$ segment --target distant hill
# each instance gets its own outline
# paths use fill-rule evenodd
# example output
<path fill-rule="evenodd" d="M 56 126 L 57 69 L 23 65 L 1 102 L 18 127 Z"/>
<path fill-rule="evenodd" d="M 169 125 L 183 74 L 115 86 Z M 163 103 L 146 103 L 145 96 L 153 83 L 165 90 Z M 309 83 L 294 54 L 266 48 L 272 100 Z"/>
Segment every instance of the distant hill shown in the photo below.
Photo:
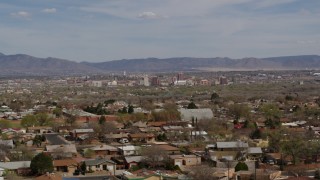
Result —
<path fill-rule="evenodd" d="M 186 57 L 176 58 L 160 59 L 154 58 L 140 59 L 120 60 L 97 63 L 92 63 L 84 62 L 83 64 L 101 69 L 105 71 L 120 71 L 143 72 L 158 72 L 179 71 L 183 71 L 206 70 L 210 71 L 213 70 L 217 71 L 230 70 L 295 70 L 316 69 L 320 69 L 320 56 L 316 55 L 304 55 L 302 56 L 287 56 L 283 57 L 261 58 L 263 59 L 253 58 L 234 59 L 226 58 L 192 58 Z"/>
<path fill-rule="evenodd" d="M 248 70 L 295 70 L 316 69 L 320 69 L 320 56 L 316 55 L 288 56 L 282 57 L 260 58 L 245 58 L 241 59 L 219 58 L 195 58 L 185 57 L 161 59 L 153 58 L 141 59 L 119 60 L 95 63 L 84 62 L 80 63 L 67 60 L 49 57 L 50 58 L 39 58 L 23 54 L 7 55 L 0 53 L 0 76 L 15 75 L 38 75 L 42 76 L 59 75 L 72 75 L 95 74 L 110 72 L 117 72 L 121 71 L 134 72 L 162 72 L 185 71 L 205 71 Z"/>
<path fill-rule="evenodd" d="M 22 75 L 37 75 L 41 76 L 54 75 L 75 75 L 91 73 L 95 73 L 102 72 L 101 70 L 87 65 L 67 60 L 60 59 L 54 58 L 48 57 L 50 58 L 39 58 L 23 54 L 9 55 L 5 55 L 0 52 L 0 75 L 4 76 L 11 75 L 9 76 Z"/>

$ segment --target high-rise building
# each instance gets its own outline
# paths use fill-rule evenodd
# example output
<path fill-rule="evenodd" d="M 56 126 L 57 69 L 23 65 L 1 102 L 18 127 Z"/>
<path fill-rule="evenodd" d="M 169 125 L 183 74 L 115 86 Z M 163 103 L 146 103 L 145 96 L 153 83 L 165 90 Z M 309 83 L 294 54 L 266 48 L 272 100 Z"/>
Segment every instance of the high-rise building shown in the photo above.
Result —
<path fill-rule="evenodd" d="M 219 79 L 219 84 L 223 85 L 227 85 L 228 83 L 228 81 L 226 77 L 224 76 L 220 76 Z"/>
<path fill-rule="evenodd" d="M 154 86 L 159 86 L 160 84 L 160 82 L 159 77 L 155 76 L 151 78 L 151 85 Z"/>
<path fill-rule="evenodd" d="M 182 72 L 181 72 L 177 74 L 177 81 L 179 81 L 184 80 L 184 76 Z"/>

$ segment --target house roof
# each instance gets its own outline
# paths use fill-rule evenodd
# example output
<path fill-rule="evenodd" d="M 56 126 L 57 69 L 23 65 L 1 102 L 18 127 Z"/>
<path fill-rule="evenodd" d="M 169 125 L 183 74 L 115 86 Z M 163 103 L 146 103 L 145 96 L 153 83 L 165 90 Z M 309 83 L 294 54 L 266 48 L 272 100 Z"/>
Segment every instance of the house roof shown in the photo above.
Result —
<path fill-rule="evenodd" d="M 9 146 L 11 148 L 15 147 L 14 146 L 13 140 L 4 140 L 0 139 L 0 145 Z"/>
<path fill-rule="evenodd" d="M 185 129 L 181 126 L 163 126 L 162 128 L 166 131 L 175 131 Z"/>
<path fill-rule="evenodd" d="M 261 147 L 249 147 L 248 150 L 248 154 L 262 154 L 262 150 Z"/>
<path fill-rule="evenodd" d="M 76 146 L 73 144 L 67 144 L 65 145 L 48 145 L 47 144 L 46 149 L 48 152 L 57 153 L 61 152 L 68 153 L 77 153 Z"/>
<path fill-rule="evenodd" d="M 139 121 L 134 123 L 131 125 L 134 127 L 147 127 L 147 123 L 145 122 Z"/>
<path fill-rule="evenodd" d="M 77 166 L 78 163 L 73 159 L 63 159 L 59 160 L 54 160 L 53 163 L 54 166 L 70 166 L 74 165 L 72 166 Z"/>
<path fill-rule="evenodd" d="M 157 121 L 155 122 L 148 122 L 147 124 L 150 128 L 150 126 L 159 127 L 164 125 L 168 123 L 164 121 Z"/>
<path fill-rule="evenodd" d="M 234 141 L 232 142 L 217 142 L 217 148 L 248 148 L 248 143 L 247 143 L 240 141 Z"/>
<path fill-rule="evenodd" d="M 164 144 L 162 145 L 158 145 L 156 146 L 163 150 L 168 151 L 179 151 L 180 149 L 176 147 Z"/>
<path fill-rule="evenodd" d="M 114 164 L 116 163 L 112 161 L 112 160 L 104 158 L 97 158 L 99 159 L 94 159 L 86 160 L 84 161 L 86 165 L 91 166 L 99 165 L 105 163 L 109 163 Z"/>
<path fill-rule="evenodd" d="M 149 138 L 154 137 L 154 134 L 148 133 L 138 133 L 136 134 L 129 134 L 129 137 L 134 138 L 146 138 L 151 137 Z"/>
<path fill-rule="evenodd" d="M 128 138 L 128 134 L 106 134 L 105 137 L 107 139 L 117 139 L 124 138 Z"/>
<path fill-rule="evenodd" d="M 136 162 L 138 163 L 139 161 L 140 163 L 143 158 L 142 156 L 127 156 L 126 155 L 125 160 L 127 163 Z"/>
<path fill-rule="evenodd" d="M 192 119 L 192 118 L 200 120 L 203 119 L 212 119 L 213 117 L 213 113 L 211 109 L 210 108 L 196 109 L 184 109 L 183 108 L 179 109 L 179 111 L 181 114 L 181 119 L 184 121 L 191 121 Z"/>
<path fill-rule="evenodd" d="M 26 129 L 31 130 L 43 130 L 43 129 L 47 130 L 51 130 L 52 128 L 53 127 L 45 126 L 37 126 L 35 127 L 29 127 Z"/>
<path fill-rule="evenodd" d="M 91 133 L 95 131 L 92 129 L 74 129 L 73 132 L 76 133 Z"/>
<path fill-rule="evenodd" d="M 193 158 L 197 158 L 197 156 L 195 155 L 170 155 L 169 157 L 172 159 L 180 159 Z"/>
<path fill-rule="evenodd" d="M 0 162 L 0 167 L 4 169 L 15 170 L 21 168 L 29 168 L 31 163 L 31 161 L 15 161 L 13 162 Z"/>
<path fill-rule="evenodd" d="M 117 147 L 121 150 L 128 151 L 135 151 L 136 149 L 136 147 L 132 145 L 128 145 L 126 146 Z"/>
<path fill-rule="evenodd" d="M 194 135 L 200 135 L 205 136 L 209 134 L 205 131 L 192 131 L 191 134 Z"/>
<path fill-rule="evenodd" d="M 103 145 L 99 145 L 91 148 L 89 148 L 95 151 L 107 150 L 112 151 L 117 151 L 117 148 L 109 145 L 101 144 Z"/>

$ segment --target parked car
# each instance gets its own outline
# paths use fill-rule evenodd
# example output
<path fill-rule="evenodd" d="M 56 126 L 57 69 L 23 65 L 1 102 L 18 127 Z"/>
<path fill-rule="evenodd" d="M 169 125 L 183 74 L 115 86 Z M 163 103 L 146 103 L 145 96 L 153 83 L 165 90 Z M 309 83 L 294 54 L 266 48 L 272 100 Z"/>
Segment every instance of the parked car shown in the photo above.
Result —
<path fill-rule="evenodd" d="M 129 140 L 126 138 L 122 138 L 118 141 L 123 144 L 125 143 L 129 143 Z"/>

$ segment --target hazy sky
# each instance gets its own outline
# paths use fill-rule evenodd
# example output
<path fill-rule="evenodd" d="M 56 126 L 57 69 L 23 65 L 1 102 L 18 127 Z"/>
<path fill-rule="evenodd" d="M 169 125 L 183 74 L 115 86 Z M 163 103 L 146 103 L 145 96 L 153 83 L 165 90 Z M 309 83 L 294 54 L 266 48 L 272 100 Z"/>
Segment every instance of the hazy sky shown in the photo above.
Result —
<path fill-rule="evenodd" d="M 23 53 L 39 57 L 55 57 L 79 61 L 105 61 L 121 59 L 155 57 L 161 58 L 172 57 L 229 57 L 233 58 L 254 57 L 266 57 L 287 55 L 320 54 L 320 0 L 1 0 L 0 5 L 0 52 L 7 54 Z"/>

